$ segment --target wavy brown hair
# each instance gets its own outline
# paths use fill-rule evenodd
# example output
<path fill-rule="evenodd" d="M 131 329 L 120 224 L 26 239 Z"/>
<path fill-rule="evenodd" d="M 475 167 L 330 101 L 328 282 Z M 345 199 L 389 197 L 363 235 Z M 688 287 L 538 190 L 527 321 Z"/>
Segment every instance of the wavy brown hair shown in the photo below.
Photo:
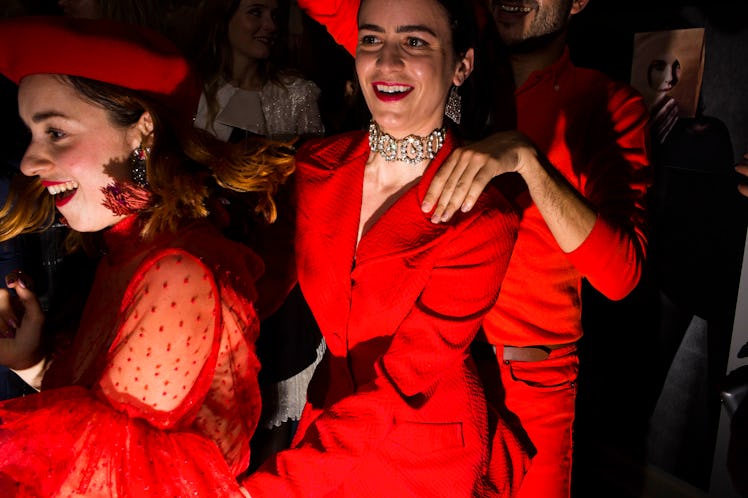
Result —
<path fill-rule="evenodd" d="M 142 237 L 148 239 L 163 231 L 175 231 L 187 222 L 210 215 L 211 198 L 225 189 L 243 196 L 249 209 L 269 222 L 276 218 L 276 208 L 273 197 L 279 187 L 294 170 L 292 148 L 287 144 L 259 139 L 242 145 L 227 144 L 185 122 L 183 115 L 163 107 L 158 100 L 129 89 L 80 77 L 67 76 L 62 79 L 68 82 L 83 99 L 106 110 L 112 125 L 120 127 L 128 127 L 136 123 L 145 111 L 151 115 L 153 123 L 153 140 L 146 166 L 150 199 L 147 206 L 138 212 L 143 222 Z M 42 186 L 37 177 L 27 178 L 17 175 L 12 184 L 11 194 L 0 211 L 0 242 L 21 234 L 42 230 L 53 222 L 55 214 L 52 198 Z"/>

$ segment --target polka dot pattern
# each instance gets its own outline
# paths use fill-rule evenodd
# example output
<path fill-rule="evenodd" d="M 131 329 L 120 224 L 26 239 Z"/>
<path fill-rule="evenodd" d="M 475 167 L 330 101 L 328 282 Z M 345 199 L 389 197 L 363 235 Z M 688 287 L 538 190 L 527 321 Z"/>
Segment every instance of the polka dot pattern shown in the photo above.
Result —
<path fill-rule="evenodd" d="M 119 341 L 114 344 L 104 383 L 113 386 L 125 386 L 120 390 L 154 411 L 170 412 L 183 403 L 213 350 L 213 343 L 220 319 L 217 300 L 213 291 L 214 284 L 213 280 L 190 279 L 191 274 L 203 275 L 205 269 L 199 261 L 179 255 L 171 255 L 160 260 L 142 279 L 136 292 L 144 297 L 136 302 L 119 335 Z M 180 358 L 191 358 L 189 367 L 176 366 Z M 160 292 L 146 295 L 145 288 L 160 287 Z M 112 397 L 118 397 L 117 389 L 113 388 Z M 160 389 L 153 389 L 154 385 L 161 385 Z M 164 365 L 176 365 L 165 369 Z"/>
<path fill-rule="evenodd" d="M 205 222 L 143 245 L 136 223 L 110 234 L 121 238 L 115 246 L 107 236 L 109 252 L 102 260 L 74 343 L 54 361 L 44 380 L 42 393 L 0 404 L 0 446 L 0 466 L 6 474 L 0 481 L 0 496 L 12 496 L 5 484 L 23 489 L 23 496 L 128 496 L 149 497 L 180 496 L 239 496 L 236 476 L 245 469 L 249 460 L 249 441 L 259 418 L 261 405 L 257 377 L 260 367 L 253 347 L 260 327 L 253 306 L 256 296 L 254 285 L 262 264 L 247 248 L 224 239 Z"/>

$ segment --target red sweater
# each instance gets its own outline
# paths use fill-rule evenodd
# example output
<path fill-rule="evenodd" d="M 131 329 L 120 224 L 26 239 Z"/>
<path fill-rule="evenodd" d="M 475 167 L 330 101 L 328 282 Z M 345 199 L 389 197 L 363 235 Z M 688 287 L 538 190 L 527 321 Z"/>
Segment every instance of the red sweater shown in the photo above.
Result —
<path fill-rule="evenodd" d="M 518 129 L 532 139 L 549 160 L 590 203 L 598 213 L 598 219 L 591 233 L 578 249 L 567 254 L 561 250 L 535 205 L 526 192 L 517 197 L 523 211 L 519 234 L 498 301 L 484 321 L 484 330 L 492 343 L 518 346 L 574 342 L 581 337 L 581 284 L 583 276 L 599 291 L 611 300 L 626 297 L 639 281 L 646 249 L 644 196 L 650 183 L 647 148 L 647 111 L 640 96 L 626 85 L 612 81 L 597 71 L 574 67 L 566 51 L 561 59 L 546 69 L 533 73 L 516 92 Z"/>

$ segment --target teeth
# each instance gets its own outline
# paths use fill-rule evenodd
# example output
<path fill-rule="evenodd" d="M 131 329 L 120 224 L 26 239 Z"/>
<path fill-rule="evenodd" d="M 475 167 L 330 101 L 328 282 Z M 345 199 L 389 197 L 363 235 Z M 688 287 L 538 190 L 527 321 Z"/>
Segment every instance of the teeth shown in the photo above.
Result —
<path fill-rule="evenodd" d="M 410 88 L 410 87 L 398 85 L 377 85 L 376 87 L 378 91 L 385 93 L 393 93 L 391 94 L 398 93 L 407 92 Z"/>
<path fill-rule="evenodd" d="M 513 13 L 529 13 L 532 9 L 532 8 L 519 5 L 500 4 L 499 6 L 502 11 Z"/>
<path fill-rule="evenodd" d="M 66 191 L 78 189 L 78 184 L 74 181 L 69 181 L 64 183 L 54 185 L 47 187 L 48 192 L 52 195 L 56 195 Z"/>

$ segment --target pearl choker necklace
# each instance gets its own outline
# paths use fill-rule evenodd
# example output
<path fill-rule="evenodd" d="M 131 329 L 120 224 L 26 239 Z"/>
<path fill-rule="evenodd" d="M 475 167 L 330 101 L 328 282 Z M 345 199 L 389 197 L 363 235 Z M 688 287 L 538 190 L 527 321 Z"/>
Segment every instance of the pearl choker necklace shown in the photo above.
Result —
<path fill-rule="evenodd" d="M 427 159 L 433 159 L 444 143 L 446 132 L 444 128 L 435 129 L 426 137 L 414 135 L 409 135 L 402 139 L 397 139 L 381 130 L 376 122 L 372 120 L 369 126 L 369 145 L 371 151 L 379 153 L 387 162 L 396 161 L 401 161 L 411 165 L 417 164 Z"/>

